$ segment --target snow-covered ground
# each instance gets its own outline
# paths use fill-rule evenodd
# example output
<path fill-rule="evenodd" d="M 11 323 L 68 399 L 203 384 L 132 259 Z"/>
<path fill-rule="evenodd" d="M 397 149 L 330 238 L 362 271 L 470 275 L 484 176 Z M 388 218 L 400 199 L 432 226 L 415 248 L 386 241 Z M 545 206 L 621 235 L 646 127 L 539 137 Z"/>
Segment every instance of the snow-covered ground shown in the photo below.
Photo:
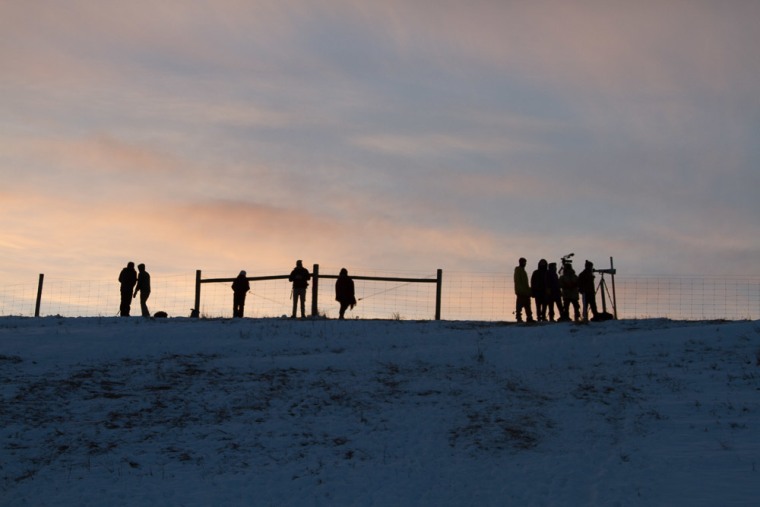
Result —
<path fill-rule="evenodd" d="M 559 324 L 524 327 L 505 323 L 248 319 L 226 320 L 83 318 L 0 318 L 0 505 L 65 506 L 355 505 L 359 506 L 626 505 L 743 506 L 760 504 L 760 322 L 677 322 L 665 320 L 625 320 L 585 325 Z"/>

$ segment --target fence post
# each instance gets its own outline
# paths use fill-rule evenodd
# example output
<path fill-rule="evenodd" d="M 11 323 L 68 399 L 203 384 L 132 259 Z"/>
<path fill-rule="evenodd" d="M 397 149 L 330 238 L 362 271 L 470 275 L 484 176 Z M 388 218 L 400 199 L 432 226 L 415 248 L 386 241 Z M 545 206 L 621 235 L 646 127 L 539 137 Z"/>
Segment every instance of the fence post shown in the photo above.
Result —
<path fill-rule="evenodd" d="M 319 274 L 319 265 L 314 263 L 313 267 L 312 278 L 313 278 L 312 291 L 312 303 L 311 316 L 315 318 L 318 314 L 318 296 Z"/>
<path fill-rule="evenodd" d="M 43 286 L 44 274 L 39 274 L 38 288 L 36 302 L 35 313 L 35 317 L 40 317 L 40 312 L 42 292 Z"/>
<path fill-rule="evenodd" d="M 435 320 L 441 320 L 441 308 L 442 286 L 442 269 L 437 269 L 436 294 L 436 301 Z"/>
<path fill-rule="evenodd" d="M 201 286 L 201 270 L 196 270 L 195 295 L 195 299 L 193 316 L 198 317 L 200 316 L 200 308 Z"/>
<path fill-rule="evenodd" d="M 616 296 L 615 281 L 615 275 L 616 271 L 614 267 L 613 257 L 611 255 L 610 259 L 610 263 L 612 274 L 611 273 L 612 289 L 612 297 L 613 301 L 612 302 L 613 306 L 614 316 L 616 320 L 618 319 L 617 306 Z"/>

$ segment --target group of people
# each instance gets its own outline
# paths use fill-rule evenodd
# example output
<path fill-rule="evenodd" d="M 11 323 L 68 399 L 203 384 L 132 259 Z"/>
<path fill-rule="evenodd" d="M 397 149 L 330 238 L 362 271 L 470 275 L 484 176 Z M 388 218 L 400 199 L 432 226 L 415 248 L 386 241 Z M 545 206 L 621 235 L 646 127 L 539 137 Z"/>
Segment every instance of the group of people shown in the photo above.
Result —
<path fill-rule="evenodd" d="M 557 264 L 541 259 L 529 279 L 526 269 L 527 260 L 521 257 L 514 271 L 514 289 L 516 297 L 515 315 L 518 322 L 523 322 L 522 313 L 524 309 L 527 322 L 546 321 L 555 322 L 555 316 L 561 321 L 570 321 L 570 306 L 574 307 L 574 321 L 587 320 L 589 307 L 594 318 L 598 315 L 595 298 L 595 280 L 593 262 L 586 260 L 582 273 L 576 275 L 571 262 L 565 260 L 558 274 Z M 130 316 L 131 302 L 139 292 L 142 317 L 151 317 L 146 303 L 151 293 L 150 276 L 144 264 L 139 264 L 135 272 L 134 262 L 129 262 L 119 275 L 121 290 L 120 316 Z M 306 318 L 305 299 L 311 275 L 299 259 L 288 278 L 292 285 L 292 318 L 296 318 L 299 305 L 301 318 Z M 339 318 L 344 319 L 346 310 L 356 305 L 354 281 L 348 274 L 347 269 L 342 268 L 335 284 L 335 298 L 339 305 Z M 243 317 L 246 297 L 251 288 L 246 271 L 241 271 L 232 283 L 233 297 L 233 317 Z M 535 302 L 536 318 L 533 317 L 531 299 Z"/>
<path fill-rule="evenodd" d="M 147 304 L 147 301 L 151 292 L 150 275 L 146 270 L 145 264 L 140 263 L 137 267 L 139 271 L 135 271 L 135 267 L 134 262 L 128 262 L 127 266 L 121 270 L 118 280 L 120 283 L 121 301 L 120 306 L 120 316 L 125 317 L 130 316 L 131 306 L 132 299 L 136 298 L 138 291 L 140 295 L 141 312 L 143 317 L 151 317 Z"/>
<path fill-rule="evenodd" d="M 305 298 L 311 275 L 308 269 L 304 267 L 302 261 L 298 260 L 288 279 L 292 284 L 292 298 L 293 304 L 291 318 L 296 318 L 300 303 L 300 312 L 301 318 L 305 318 L 306 314 L 305 307 Z M 355 291 L 353 279 L 348 276 L 347 269 L 342 268 L 335 284 L 336 301 L 340 303 L 339 319 L 344 319 L 346 310 L 356 305 Z M 251 290 L 246 271 L 242 271 L 232 283 L 233 297 L 233 317 L 243 317 L 246 295 Z"/>
<path fill-rule="evenodd" d="M 529 280 L 526 268 L 527 260 L 521 257 L 514 271 L 514 287 L 516 298 L 515 320 L 522 322 L 522 311 L 525 310 L 527 322 L 548 321 L 555 322 L 555 314 L 559 321 L 570 321 L 570 306 L 574 308 L 574 320 L 577 322 L 581 320 L 588 321 L 588 312 L 590 307 L 594 319 L 598 315 L 595 298 L 595 280 L 593 262 L 586 260 L 583 271 L 577 276 L 570 261 L 564 261 L 559 274 L 556 263 L 547 263 L 546 259 L 541 259 Z M 531 307 L 531 299 L 535 301 L 536 319 L 534 319 Z M 582 315 L 580 308 L 579 297 L 582 303 Z"/>
<path fill-rule="evenodd" d="M 120 306 L 120 315 L 124 317 L 130 316 L 132 299 L 136 298 L 139 291 L 142 317 L 151 317 L 147 304 L 151 292 L 150 275 L 146 270 L 145 264 L 139 264 L 136 272 L 134 262 L 129 262 L 121 271 L 118 280 L 120 284 L 121 299 Z M 292 292 L 293 308 L 291 317 L 296 318 L 300 301 L 300 309 L 301 319 L 306 316 L 305 304 L 306 294 L 311 276 L 308 269 L 304 267 L 302 261 L 298 260 L 295 267 L 289 275 L 289 280 L 292 284 Z M 357 304 L 353 279 L 349 277 L 347 271 L 344 267 L 340 272 L 335 285 L 336 299 L 340 304 L 339 318 L 344 319 L 345 313 L 348 308 L 352 309 Z M 243 317 L 246 297 L 251 288 L 246 271 L 241 271 L 234 280 L 231 287 L 233 291 L 233 317 Z"/>

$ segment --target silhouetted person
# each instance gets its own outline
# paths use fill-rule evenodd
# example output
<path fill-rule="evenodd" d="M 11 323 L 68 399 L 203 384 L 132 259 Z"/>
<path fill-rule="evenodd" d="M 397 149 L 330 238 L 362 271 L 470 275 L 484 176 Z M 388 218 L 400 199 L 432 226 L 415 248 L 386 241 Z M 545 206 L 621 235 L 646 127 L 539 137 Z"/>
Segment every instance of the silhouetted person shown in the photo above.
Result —
<path fill-rule="evenodd" d="M 348 274 L 347 269 L 343 268 L 340 273 L 335 285 L 336 299 L 340 304 L 339 319 L 344 319 L 345 312 L 350 306 L 351 310 L 356 305 L 354 281 Z"/>
<path fill-rule="evenodd" d="M 121 270 L 118 280 L 120 283 L 121 301 L 120 306 L 120 314 L 122 317 L 126 317 L 130 316 L 130 312 L 131 302 L 133 295 L 132 291 L 137 281 L 137 272 L 135 271 L 133 262 L 129 262 L 126 267 Z"/>
<path fill-rule="evenodd" d="M 595 299 L 595 277 L 593 273 L 593 262 L 586 260 L 585 263 L 585 269 L 578 275 L 578 285 L 583 307 L 583 318 L 586 322 L 588 319 L 588 310 L 590 306 L 594 319 L 598 314 Z"/>
<path fill-rule="evenodd" d="M 244 315 L 244 310 L 246 295 L 250 289 L 250 285 L 247 276 L 246 271 L 242 270 L 232 283 L 231 287 L 233 291 L 233 317 L 238 318 L 242 318 Z"/>
<path fill-rule="evenodd" d="M 145 269 L 145 265 L 141 263 L 138 266 L 138 273 L 136 286 L 134 290 L 133 297 L 136 297 L 138 290 L 140 293 L 141 312 L 143 317 L 150 318 L 150 313 L 147 306 L 147 301 L 150 295 L 151 290 L 150 275 Z"/>
<path fill-rule="evenodd" d="M 546 320 L 546 309 L 548 297 L 547 278 L 547 262 L 545 259 L 541 259 L 538 264 L 538 268 L 533 273 L 531 277 L 531 287 L 532 295 L 535 300 L 536 310 L 536 317 L 539 322 Z"/>
<path fill-rule="evenodd" d="M 525 310 L 527 322 L 534 322 L 531 307 L 531 290 L 527 274 L 525 267 L 527 262 L 525 258 L 519 258 L 519 265 L 514 268 L 514 289 L 516 297 L 516 308 L 515 312 L 517 322 L 522 322 L 522 316 L 521 314 L 523 307 Z"/>
<path fill-rule="evenodd" d="M 572 305 L 574 309 L 574 319 L 576 322 L 580 320 L 579 297 L 578 278 L 571 264 L 568 263 L 563 266 L 563 273 L 560 279 L 560 283 L 563 299 L 563 320 L 570 320 L 569 308 Z"/>
<path fill-rule="evenodd" d="M 555 321 L 555 313 L 554 309 L 556 305 L 558 318 L 562 320 L 563 310 L 560 287 L 556 263 L 549 263 L 547 274 L 547 301 L 549 320 L 553 322 Z"/>
<path fill-rule="evenodd" d="M 292 282 L 292 288 L 293 292 L 292 296 L 293 300 L 293 305 L 292 318 L 296 318 L 297 314 L 297 304 L 300 298 L 300 303 L 301 317 L 305 318 L 305 302 L 306 290 L 311 276 L 308 270 L 302 266 L 302 260 L 298 260 L 295 267 L 292 271 L 289 277 L 289 281 Z"/>

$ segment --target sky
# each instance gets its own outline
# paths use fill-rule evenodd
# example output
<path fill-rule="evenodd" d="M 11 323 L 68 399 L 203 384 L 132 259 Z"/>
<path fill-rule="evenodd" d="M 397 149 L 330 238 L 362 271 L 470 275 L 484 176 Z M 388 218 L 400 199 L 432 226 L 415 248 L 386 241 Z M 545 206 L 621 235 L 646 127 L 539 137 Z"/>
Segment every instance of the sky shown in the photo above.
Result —
<path fill-rule="evenodd" d="M 104 1 L 0 1 L 0 270 L 4 283 L 35 280 L 38 273 L 85 278 L 114 277 L 127 261 L 145 262 L 152 273 L 216 272 L 287 273 L 296 262 L 395 272 L 418 271 L 511 272 L 520 257 L 557 260 L 571 251 L 604 267 L 613 256 L 619 272 L 630 274 L 757 274 L 760 251 L 760 103 L 759 2 L 748 1 L 507 1 L 387 0 L 363 3 L 342 0 Z"/>

